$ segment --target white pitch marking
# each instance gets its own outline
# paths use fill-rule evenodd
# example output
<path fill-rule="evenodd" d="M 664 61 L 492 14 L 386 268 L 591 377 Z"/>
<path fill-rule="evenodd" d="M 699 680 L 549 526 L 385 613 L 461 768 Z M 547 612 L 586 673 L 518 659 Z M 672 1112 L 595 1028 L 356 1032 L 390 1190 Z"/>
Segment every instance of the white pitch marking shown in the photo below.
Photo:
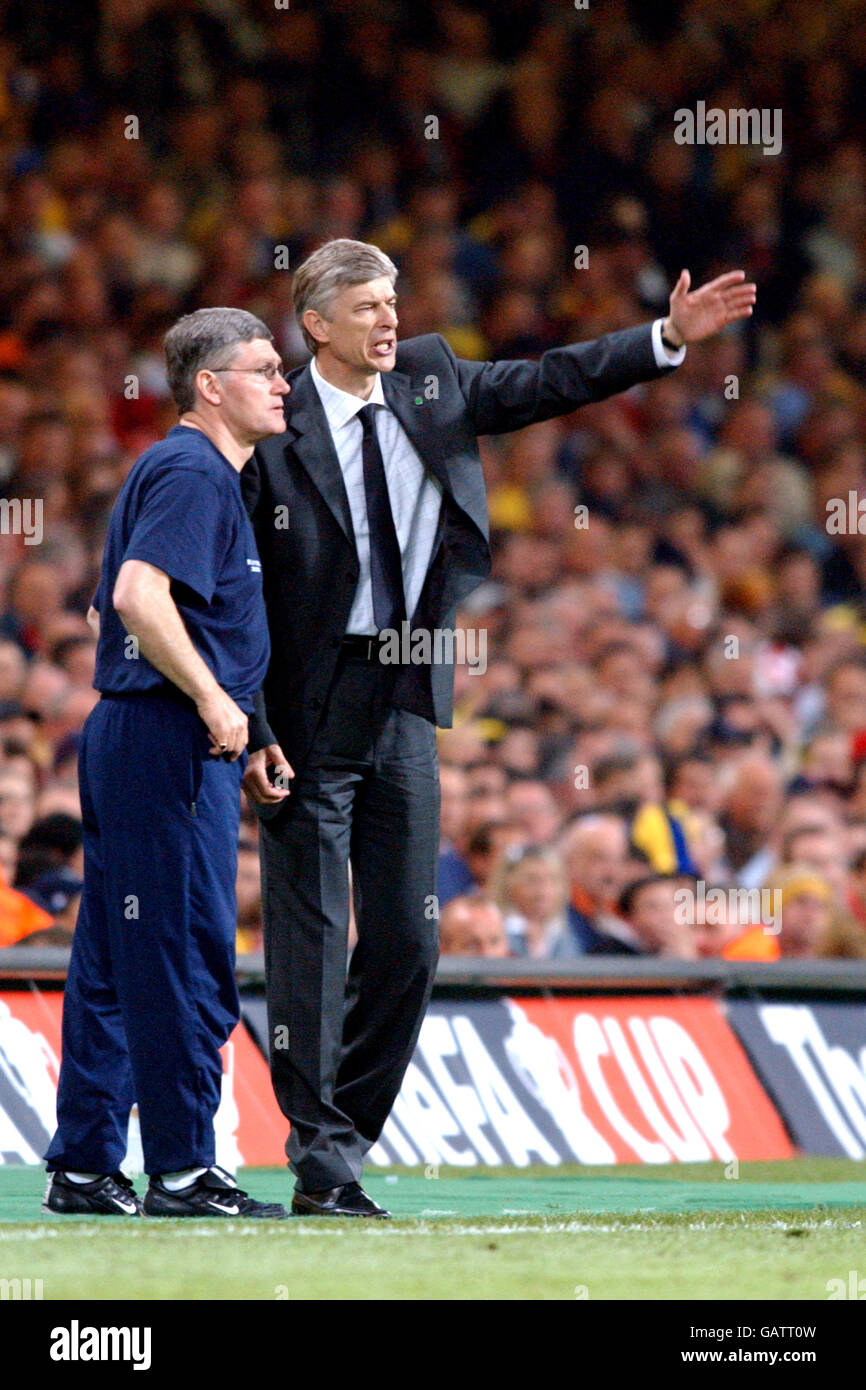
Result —
<path fill-rule="evenodd" d="M 755 1223 L 744 1221 L 735 1227 L 729 1223 L 698 1221 L 687 1225 L 669 1226 L 656 1223 L 597 1223 L 581 1221 L 549 1221 L 541 1225 L 495 1224 L 482 1225 L 449 1225 L 440 1221 L 424 1222 L 412 1217 L 413 1225 L 387 1225 L 379 1222 L 362 1227 L 355 1225 L 352 1230 L 363 1231 L 365 1238 L 430 1235 L 439 1237 L 485 1235 L 538 1235 L 584 1233 L 622 1233 L 659 1232 L 747 1230 L 757 1232 L 776 1229 L 788 1229 L 794 1220 L 802 1229 L 817 1230 L 861 1229 L 861 1221 L 842 1222 L 827 1218 L 819 1222 L 803 1221 L 795 1211 L 789 1219 Z M 193 1229 L 166 1226 L 129 1229 L 123 1231 L 124 1239 L 150 1240 L 163 1238 L 167 1234 L 176 1239 L 204 1239 L 232 1234 L 235 1238 L 281 1239 L 291 1232 L 300 1237 L 341 1238 L 348 1234 L 347 1229 L 316 1223 L 273 1223 L 282 1229 L 263 1229 L 259 1221 L 223 1223 L 200 1218 Z M 53 1239 L 63 1234 L 63 1229 L 40 1228 L 0 1231 L 0 1241 Z M 106 1234 L 104 1225 L 79 1224 L 74 1227 L 75 1238 L 92 1238 Z"/>

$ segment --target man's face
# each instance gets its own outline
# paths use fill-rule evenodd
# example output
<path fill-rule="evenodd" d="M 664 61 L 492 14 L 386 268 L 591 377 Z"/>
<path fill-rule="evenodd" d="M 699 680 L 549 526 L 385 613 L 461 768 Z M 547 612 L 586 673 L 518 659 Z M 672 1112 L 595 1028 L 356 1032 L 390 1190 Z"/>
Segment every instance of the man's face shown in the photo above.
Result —
<path fill-rule="evenodd" d="M 823 876 L 831 886 L 839 902 L 844 902 L 849 884 L 846 848 L 843 837 L 822 832 L 811 833 L 804 831 L 791 839 L 787 857 L 789 862 L 805 865 Z"/>
<path fill-rule="evenodd" d="M 34 797 L 32 787 L 25 778 L 10 773 L 4 776 L 0 782 L 0 833 L 11 835 L 20 840 L 31 827 L 35 816 Z"/>
<path fill-rule="evenodd" d="M 510 818 L 517 823 L 528 841 L 543 844 L 551 841 L 561 825 L 561 819 L 555 801 L 546 787 L 515 783 L 507 795 L 507 806 Z"/>
<path fill-rule="evenodd" d="M 769 834 L 775 823 L 781 802 L 781 789 L 777 773 L 770 765 L 751 762 L 742 765 L 728 802 L 729 815 L 732 821 L 745 830 L 764 835 Z"/>
<path fill-rule="evenodd" d="M 440 774 L 441 807 L 440 818 L 440 830 L 442 838 L 452 844 L 459 840 L 463 833 L 466 820 L 467 800 L 465 775 L 460 769 L 444 767 Z"/>
<path fill-rule="evenodd" d="M 841 729 L 849 732 L 854 731 L 861 727 L 863 720 L 863 710 L 866 699 L 866 669 L 853 665 L 840 668 L 830 680 L 827 691 L 828 712 L 833 723 Z"/>
<path fill-rule="evenodd" d="M 718 780 L 711 765 L 694 760 L 682 764 L 678 770 L 673 790 L 675 798 L 683 800 L 689 808 L 709 811 L 714 813 L 717 809 L 719 800 Z"/>
<path fill-rule="evenodd" d="M 727 906 L 720 904 L 717 911 L 703 914 L 705 920 L 697 923 L 690 929 L 693 934 L 698 958 L 714 958 L 722 955 L 726 947 L 734 941 L 745 929 L 736 922 L 727 911 Z"/>
<path fill-rule="evenodd" d="M 498 910 L 485 903 L 466 903 L 455 906 L 450 913 L 446 908 L 440 927 L 441 946 L 443 954 L 477 956 L 491 958 L 502 958 L 509 954 L 508 942 L 501 915 Z"/>
<path fill-rule="evenodd" d="M 488 958 L 501 958 L 508 955 L 508 945 L 501 919 L 497 914 L 479 912 L 469 918 L 464 944 L 464 953 Z"/>
<path fill-rule="evenodd" d="M 199 376 L 212 375 L 218 385 L 221 413 L 232 434 L 241 442 L 251 445 L 268 436 L 284 432 L 286 426 L 282 399 L 291 389 L 278 369 L 270 381 L 262 371 L 274 367 L 281 368 L 281 360 L 272 343 L 262 338 L 238 344 L 226 368 L 204 370 Z"/>
<path fill-rule="evenodd" d="M 821 895 L 813 892 L 803 891 L 792 896 L 783 908 L 781 933 L 779 939 L 782 957 L 791 958 L 809 958 L 814 956 L 829 925 L 830 911 L 827 903 Z"/>
<path fill-rule="evenodd" d="M 677 921 L 676 885 L 672 880 L 648 884 L 636 894 L 629 923 L 649 950 L 668 956 L 673 956 L 683 959 L 695 958 L 697 951 L 693 928 Z"/>
<path fill-rule="evenodd" d="M 513 869 L 509 881 L 509 902 L 532 921 L 547 922 L 563 909 L 565 898 L 565 886 L 563 876 L 556 872 L 551 865 L 536 858 L 528 858 Z"/>
<path fill-rule="evenodd" d="M 322 346 L 321 350 L 344 366 L 363 373 L 392 371 L 396 360 L 397 330 L 396 296 L 392 282 L 386 275 L 362 284 L 342 287 L 334 297 L 327 317 L 308 310 L 303 319 Z"/>
<path fill-rule="evenodd" d="M 572 882 L 582 886 L 598 906 L 612 902 L 618 895 L 622 887 L 626 862 L 626 843 L 624 831 L 614 827 L 604 827 L 587 833 L 571 852 L 569 866 Z"/>

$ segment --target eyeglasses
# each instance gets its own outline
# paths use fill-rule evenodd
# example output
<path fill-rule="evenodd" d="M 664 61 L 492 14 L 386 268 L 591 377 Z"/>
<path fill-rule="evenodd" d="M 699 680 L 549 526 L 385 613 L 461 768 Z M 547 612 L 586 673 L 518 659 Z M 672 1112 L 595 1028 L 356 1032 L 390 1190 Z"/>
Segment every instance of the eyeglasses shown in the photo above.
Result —
<path fill-rule="evenodd" d="M 277 376 L 282 376 L 282 367 L 271 363 L 264 366 L 245 368 L 219 368 L 213 367 L 208 370 L 216 372 L 240 372 L 258 375 L 269 383 L 273 381 Z"/>

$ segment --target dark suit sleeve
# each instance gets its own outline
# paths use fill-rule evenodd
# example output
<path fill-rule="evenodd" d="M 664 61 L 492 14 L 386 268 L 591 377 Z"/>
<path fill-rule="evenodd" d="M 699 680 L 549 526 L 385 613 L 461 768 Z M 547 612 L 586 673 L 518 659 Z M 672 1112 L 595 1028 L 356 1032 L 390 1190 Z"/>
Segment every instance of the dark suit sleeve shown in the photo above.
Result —
<path fill-rule="evenodd" d="M 254 696 L 254 712 L 249 716 L 248 725 L 249 731 L 248 750 L 252 753 L 277 741 L 268 723 L 264 695 L 261 689 Z M 259 461 L 255 452 L 241 471 L 241 488 L 244 504 L 255 529 L 256 511 L 261 493 L 261 477 Z"/>
<path fill-rule="evenodd" d="M 533 423 L 567 413 L 583 405 L 605 399 L 640 382 L 660 377 L 673 368 L 659 368 L 654 358 L 651 323 L 601 336 L 596 340 L 549 350 L 538 361 L 518 360 L 480 363 L 456 358 L 443 339 L 441 344 L 453 361 L 459 384 L 477 435 L 494 434 L 516 430 Z"/>
<path fill-rule="evenodd" d="M 261 492 L 261 476 L 259 459 L 255 451 L 241 471 L 240 480 L 242 497 L 247 513 L 255 525 L 255 515 Z"/>
<path fill-rule="evenodd" d="M 255 752 L 272 744 L 276 744 L 277 740 L 268 723 L 264 695 L 261 689 L 253 695 L 254 709 L 248 719 L 248 749 L 250 753 Z"/>

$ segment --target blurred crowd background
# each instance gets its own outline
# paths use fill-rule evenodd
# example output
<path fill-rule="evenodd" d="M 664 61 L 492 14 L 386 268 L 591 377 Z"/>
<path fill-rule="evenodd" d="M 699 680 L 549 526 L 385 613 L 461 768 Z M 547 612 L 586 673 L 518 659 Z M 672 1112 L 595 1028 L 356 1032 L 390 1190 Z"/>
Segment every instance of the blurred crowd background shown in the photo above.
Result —
<path fill-rule="evenodd" d="M 562 959 L 597 952 L 756 958 L 866 955 L 866 112 L 866 19 L 862 3 L 748 0 L 729 10 L 709 0 L 670 5 L 527 0 L 424 5 L 348 0 L 113 0 L 79 5 L 17 0 L 4 4 L 0 60 L 0 945 L 70 940 L 82 869 L 75 751 L 91 705 L 94 643 L 85 622 L 111 503 L 134 459 L 175 422 L 161 355 L 162 334 L 182 312 L 214 303 L 248 308 L 269 323 L 288 365 L 307 357 L 291 309 L 291 267 L 328 237 L 372 240 L 397 261 L 401 336 L 438 332 L 465 358 L 524 357 L 658 316 L 682 266 L 698 281 L 737 266 L 758 282 L 758 311 L 749 323 L 689 352 L 676 374 L 555 422 L 482 444 L 493 536 L 494 575 L 470 600 L 460 621 L 487 633 L 486 670 L 458 668 L 456 726 L 439 737 L 442 780 L 441 938 L 444 952 Z M 678 145 L 674 112 L 701 102 L 725 110 L 754 107 L 783 113 L 781 153 L 743 145 Z M 240 949 L 258 949 L 261 929 L 255 818 L 245 814 L 238 881 Z M 733 889 L 772 890 L 773 927 L 737 910 Z M 680 904 L 712 887 L 725 905 L 686 920 Z M 41 540 L 12 523 L 36 498 L 42 503 Z M 830 499 L 844 499 L 847 525 L 827 528 Z"/>

